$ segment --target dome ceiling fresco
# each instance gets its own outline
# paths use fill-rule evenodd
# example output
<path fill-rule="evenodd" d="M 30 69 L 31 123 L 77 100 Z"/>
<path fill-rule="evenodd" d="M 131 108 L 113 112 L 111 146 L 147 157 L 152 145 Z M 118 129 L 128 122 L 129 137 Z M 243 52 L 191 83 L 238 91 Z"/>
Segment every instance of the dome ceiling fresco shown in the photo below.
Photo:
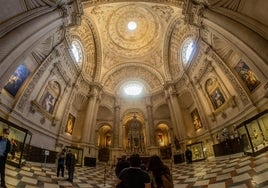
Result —
<path fill-rule="evenodd" d="M 121 3 L 111 3 L 93 6 L 86 5 L 84 10 L 85 16 L 89 18 L 93 24 L 94 29 L 99 33 L 101 50 L 102 55 L 101 76 L 100 78 L 105 87 L 112 87 L 107 89 L 110 91 L 116 88 L 120 88 L 115 84 L 119 83 L 123 83 L 123 80 L 128 78 L 124 75 L 128 75 L 127 68 L 119 69 L 116 67 L 124 65 L 124 67 L 133 66 L 133 62 L 138 67 L 135 72 L 135 78 L 139 78 L 139 70 L 141 70 L 144 65 L 149 66 L 154 70 L 147 74 L 149 75 L 145 78 L 142 70 L 141 77 L 149 85 L 156 82 L 149 80 L 157 77 L 163 79 L 167 77 L 164 69 L 163 52 L 170 46 L 165 46 L 165 40 L 170 32 L 169 27 L 176 18 L 181 17 L 181 8 L 162 4 L 148 3 L 141 2 L 125 3 Z M 112 72 L 113 76 L 117 75 L 116 83 L 112 84 L 107 84 L 111 77 Z M 127 27 L 130 22 L 136 23 L 136 28 L 132 30 Z M 155 85 L 154 83 L 148 90 L 152 90 Z M 126 73 L 122 73 L 119 71 L 126 71 Z M 121 75 L 125 77 L 117 78 Z M 158 85 L 157 89 L 162 89 Z M 161 85 L 162 81 L 158 83 Z"/>

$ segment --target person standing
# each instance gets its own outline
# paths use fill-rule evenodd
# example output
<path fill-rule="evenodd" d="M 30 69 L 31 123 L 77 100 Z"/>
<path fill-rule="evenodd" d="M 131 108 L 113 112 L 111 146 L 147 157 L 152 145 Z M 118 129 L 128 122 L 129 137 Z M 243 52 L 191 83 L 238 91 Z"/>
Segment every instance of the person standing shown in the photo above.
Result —
<path fill-rule="evenodd" d="M 192 152 L 188 147 L 185 152 L 186 159 L 187 163 L 192 163 Z"/>
<path fill-rule="evenodd" d="M 5 166 L 7 157 L 10 150 L 11 145 L 9 140 L 8 137 L 9 133 L 9 129 L 5 128 L 3 130 L 3 134 L 0 138 L 0 165 L 1 181 L 1 187 L 5 188 L 7 187 L 5 183 Z"/>
<path fill-rule="evenodd" d="M 76 163 L 75 156 L 71 151 L 72 150 L 69 150 L 66 156 L 66 160 L 65 165 L 66 163 L 66 168 L 68 171 L 68 179 L 66 179 L 72 183 L 73 181 L 75 166 Z"/>
<path fill-rule="evenodd" d="M 115 171 L 117 177 L 118 177 L 121 171 L 126 168 L 130 167 L 130 163 L 129 162 L 126 158 L 126 155 L 122 155 L 121 159 L 119 160 L 116 166 Z"/>
<path fill-rule="evenodd" d="M 134 154 L 130 156 L 130 167 L 128 168 L 123 169 L 120 173 L 117 180 L 117 184 L 116 187 L 133 188 L 151 188 L 151 183 L 149 174 L 144 170 L 143 171 L 140 167 L 141 162 L 140 157 L 138 154 Z"/>
<path fill-rule="evenodd" d="M 174 188 L 172 176 L 170 170 L 163 162 L 158 155 L 154 155 L 150 157 L 150 158 L 148 166 L 148 171 L 151 177 L 152 188 Z"/>
<path fill-rule="evenodd" d="M 11 143 L 11 147 L 10 152 L 12 156 L 12 160 L 16 159 L 15 158 L 15 156 L 17 148 L 17 144 L 14 138 L 12 138 L 10 142 Z"/>
<path fill-rule="evenodd" d="M 65 154 L 65 150 L 64 148 L 60 154 L 59 152 L 57 163 L 57 177 L 59 177 L 61 171 L 61 176 L 64 177 L 64 168 Z"/>

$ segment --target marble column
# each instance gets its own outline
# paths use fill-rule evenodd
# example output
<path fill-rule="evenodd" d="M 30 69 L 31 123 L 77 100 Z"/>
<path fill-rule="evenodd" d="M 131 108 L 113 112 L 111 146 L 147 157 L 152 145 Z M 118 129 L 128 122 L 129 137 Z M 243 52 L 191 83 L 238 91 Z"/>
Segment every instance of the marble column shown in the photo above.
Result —
<path fill-rule="evenodd" d="M 186 138 L 186 135 L 184 121 L 183 116 L 179 102 L 176 90 L 174 85 L 173 84 L 169 84 L 165 86 L 165 90 L 168 102 L 168 104 L 172 113 L 173 128 L 175 131 L 174 135 L 178 136 L 178 139 L 181 140 Z"/>
<path fill-rule="evenodd" d="M 96 112 L 98 108 L 97 105 L 97 101 L 100 90 L 100 87 L 96 86 L 92 86 L 90 93 L 89 99 L 87 107 L 83 129 L 82 137 L 81 142 L 87 146 L 95 144 L 94 143 L 94 133 L 95 135 L 94 122 L 95 122 L 94 118 L 96 118 Z"/>
<path fill-rule="evenodd" d="M 149 141 L 150 141 L 149 145 L 152 146 L 157 146 L 156 142 L 156 138 L 154 124 L 153 120 L 152 105 L 151 99 L 152 98 L 148 97 L 146 99 L 146 106 L 148 119 L 149 135 L 149 139 L 150 137 Z"/>
<path fill-rule="evenodd" d="M 119 146 L 119 141 L 120 137 L 119 139 L 120 123 L 120 108 L 119 104 L 116 103 L 114 107 L 114 118 L 113 133 L 113 146 L 114 148 L 118 148 Z M 122 136 L 121 137 L 122 139 Z"/>

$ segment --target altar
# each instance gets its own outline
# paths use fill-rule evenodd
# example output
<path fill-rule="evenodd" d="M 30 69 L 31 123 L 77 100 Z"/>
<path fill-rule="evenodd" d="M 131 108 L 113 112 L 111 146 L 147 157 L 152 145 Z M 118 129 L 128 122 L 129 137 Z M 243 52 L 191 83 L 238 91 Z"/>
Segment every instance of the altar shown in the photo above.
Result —
<path fill-rule="evenodd" d="M 145 153 L 145 149 L 144 132 L 144 128 L 142 125 L 140 121 L 138 121 L 136 115 L 134 115 L 125 128 L 126 135 L 125 133 L 126 146 L 125 150 L 127 155 L 130 155 L 136 153 L 142 155 L 146 154 Z"/>

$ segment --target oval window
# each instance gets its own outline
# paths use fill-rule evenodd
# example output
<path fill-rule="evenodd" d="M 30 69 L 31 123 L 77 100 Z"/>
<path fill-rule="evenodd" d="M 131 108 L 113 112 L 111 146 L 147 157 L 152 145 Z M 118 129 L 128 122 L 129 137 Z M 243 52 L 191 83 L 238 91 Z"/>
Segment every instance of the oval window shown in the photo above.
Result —
<path fill-rule="evenodd" d="M 193 39 L 191 38 L 187 38 L 184 42 L 182 48 L 181 57 L 182 55 L 182 60 L 183 64 L 186 64 L 191 61 L 192 57 L 193 57 L 193 53 L 195 48 L 195 44 Z"/>
<path fill-rule="evenodd" d="M 71 49 L 75 62 L 80 64 L 82 61 L 82 47 L 81 43 L 75 40 L 73 41 L 72 41 L 71 45 Z"/>

